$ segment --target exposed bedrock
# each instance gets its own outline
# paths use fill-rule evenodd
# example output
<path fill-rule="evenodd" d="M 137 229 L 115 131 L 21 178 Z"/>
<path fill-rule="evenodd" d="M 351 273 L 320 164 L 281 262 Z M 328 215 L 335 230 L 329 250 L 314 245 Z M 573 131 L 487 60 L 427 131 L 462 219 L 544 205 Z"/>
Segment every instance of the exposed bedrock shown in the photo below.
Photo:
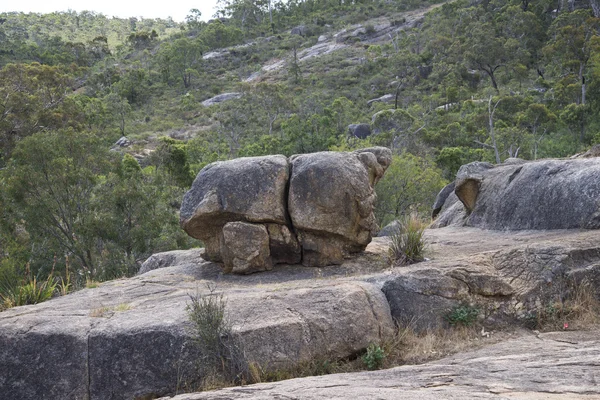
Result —
<path fill-rule="evenodd" d="M 484 163 L 472 163 L 461 167 L 458 173 L 453 194 L 439 193 L 446 196 L 443 206 L 435 202 L 439 215 L 433 227 L 441 227 L 450 225 L 469 226 L 495 230 L 595 229 L 600 228 L 600 159 L 595 158 L 588 159 L 548 160 L 525 162 L 511 162 L 494 166 Z"/>
<path fill-rule="evenodd" d="M 391 161 L 391 152 L 388 148 L 376 147 L 352 152 L 324 152 L 292 156 L 289 160 L 282 155 L 245 158 L 210 164 L 199 173 L 191 188 L 184 197 L 180 213 L 182 227 L 191 236 L 204 241 L 206 249 L 205 259 L 224 263 L 226 271 L 242 274 L 271 269 L 274 264 L 282 263 L 321 266 L 339 264 L 350 254 L 363 251 L 377 229 L 373 213 L 375 198 L 374 186 L 383 175 Z"/>

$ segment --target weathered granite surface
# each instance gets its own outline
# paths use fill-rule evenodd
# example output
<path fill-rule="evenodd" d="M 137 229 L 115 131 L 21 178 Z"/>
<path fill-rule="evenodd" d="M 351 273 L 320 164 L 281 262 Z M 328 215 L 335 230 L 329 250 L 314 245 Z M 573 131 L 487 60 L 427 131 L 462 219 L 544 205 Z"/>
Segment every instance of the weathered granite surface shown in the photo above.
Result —
<path fill-rule="evenodd" d="M 435 400 L 444 399 L 461 400 L 465 399 L 578 400 L 600 400 L 600 329 L 589 332 L 559 332 L 525 336 L 421 365 L 402 366 L 386 370 L 332 375 L 294 379 L 285 381 L 230 388 L 209 392 L 175 396 L 171 400 L 211 400 L 224 399 L 233 400 L 252 399 L 256 400 L 277 399 L 319 400 L 324 399 L 386 399 L 393 400 L 404 399 Z"/>
<path fill-rule="evenodd" d="M 334 359 L 357 355 L 370 344 L 390 336 L 393 331 L 393 319 L 421 330 L 447 326 L 444 316 L 453 306 L 469 302 L 494 311 L 480 317 L 480 323 L 491 328 L 509 321 L 522 319 L 538 308 L 563 296 L 568 283 L 589 280 L 600 296 L 600 234 L 596 231 L 569 230 L 502 232 L 459 227 L 426 230 L 429 246 L 428 261 L 404 267 L 390 267 L 387 255 L 387 238 L 375 238 L 366 251 L 336 267 L 310 268 L 284 265 L 261 274 L 238 276 L 223 273 L 220 265 L 202 260 L 202 250 L 157 254 L 147 261 L 146 273 L 131 278 L 112 281 L 34 306 L 17 307 L 0 313 L 0 393 L 11 399 L 141 399 L 174 394 L 183 387 L 190 388 L 198 378 L 194 361 L 200 356 L 190 344 L 186 308 L 190 294 L 223 293 L 227 303 L 226 311 L 238 335 L 246 343 L 247 357 L 271 368 L 280 368 L 317 356 Z M 448 385 L 442 395 L 461 397 L 464 393 L 453 394 L 454 387 Z M 579 377 L 572 393 L 580 393 Z M 340 397 L 348 395 L 340 389 Z"/>

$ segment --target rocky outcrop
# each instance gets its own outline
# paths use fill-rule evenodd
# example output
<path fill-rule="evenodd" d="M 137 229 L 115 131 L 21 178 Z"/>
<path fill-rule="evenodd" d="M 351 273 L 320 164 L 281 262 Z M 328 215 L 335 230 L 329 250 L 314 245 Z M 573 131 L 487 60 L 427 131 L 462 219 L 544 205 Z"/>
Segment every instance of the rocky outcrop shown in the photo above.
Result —
<path fill-rule="evenodd" d="M 301 263 L 307 266 L 321 266 L 341 263 L 349 254 L 363 251 L 377 230 L 373 213 L 375 197 L 374 187 L 392 161 L 390 149 L 376 147 L 348 153 L 325 152 L 293 156 L 289 160 L 283 156 L 244 158 L 211 164 L 200 171 L 189 192 L 185 195 L 181 209 L 181 225 L 188 234 L 203 241 L 206 248 L 205 259 L 224 262 L 227 271 L 243 274 L 271 269 L 274 263 Z"/>
<path fill-rule="evenodd" d="M 370 136 L 372 132 L 371 131 L 370 125 L 365 123 L 361 123 L 363 124 L 350 124 L 348 127 L 348 132 L 351 137 L 353 137 L 361 139 L 365 139 Z"/>
<path fill-rule="evenodd" d="M 83 399 L 149 399 L 196 388 L 199 378 L 195 363 L 202 355 L 189 339 L 191 334 L 186 308 L 190 295 L 206 295 L 215 292 L 224 294 L 227 315 L 244 346 L 246 357 L 267 369 L 284 368 L 319 357 L 334 359 L 354 356 L 370 344 L 391 337 L 394 326 L 385 297 L 375 285 L 363 282 L 308 281 L 313 272 L 297 277 L 292 269 L 273 271 L 269 277 L 256 279 L 252 276 L 240 277 L 225 276 L 218 265 L 204 261 L 189 263 L 199 252 L 193 249 L 188 257 L 173 252 L 163 259 L 162 267 L 133 278 L 107 282 L 94 289 L 86 289 L 33 306 L 18 307 L 0 313 L 0 398 L 15 400 L 44 399 L 78 400 Z"/>
<path fill-rule="evenodd" d="M 303 25 L 299 25 L 301 26 L 297 26 L 291 29 L 290 34 L 293 35 L 306 36 L 310 35 L 310 32 L 307 26 Z"/>
<path fill-rule="evenodd" d="M 193 390 L 199 378 L 195 361 L 202 356 L 189 339 L 191 333 L 186 310 L 190 295 L 222 293 L 226 302 L 226 313 L 244 347 L 248 360 L 257 362 L 263 368 L 275 370 L 316 359 L 329 360 L 356 357 L 370 344 L 391 339 L 395 319 L 401 326 L 423 331 L 448 326 L 445 317 L 452 308 L 467 303 L 480 309 L 479 321 L 488 329 L 510 320 L 530 321 L 535 313 L 561 301 L 576 284 L 586 281 L 600 294 L 600 245 L 596 231 L 526 231 L 511 233 L 460 227 L 426 230 L 430 260 L 406 267 L 390 267 L 386 238 L 375 238 L 363 253 L 335 268 L 306 268 L 284 265 L 264 273 L 240 276 L 227 275 L 218 264 L 201 260 L 202 250 L 196 249 L 155 255 L 144 264 L 149 271 L 133 278 L 117 280 L 33 306 L 17 307 L 0 313 L 0 392 L 3 398 L 15 400 L 44 399 L 146 399 Z M 503 360 L 518 365 L 512 356 L 501 357 L 490 352 L 482 361 Z M 563 343 L 580 361 L 589 362 L 582 350 Z M 360 397 L 358 393 L 334 392 L 343 397 Z M 586 390 L 585 384 L 578 382 L 574 390 Z M 452 370 L 460 371 L 466 364 L 462 365 L 452 364 Z M 533 348 L 519 347 L 520 352 L 529 354 Z M 220 391 L 224 398 L 230 398 L 228 391 Z M 572 365 L 568 360 L 554 365 Z M 548 346 L 549 354 L 557 349 Z"/>
<path fill-rule="evenodd" d="M 434 228 L 454 224 L 498 230 L 549 229 L 600 229 L 600 162 L 597 157 L 588 159 L 522 161 L 492 166 L 486 163 L 471 163 L 460 168 L 455 184 L 454 196 L 448 196 Z"/>
<path fill-rule="evenodd" d="M 458 399 L 592 400 L 600 398 L 600 387 L 597 383 L 600 354 L 599 331 L 590 332 L 560 332 L 523 335 L 505 342 L 486 346 L 477 350 L 455 355 L 421 365 L 408 365 L 381 371 L 330 375 L 289 380 L 273 383 L 252 385 L 241 388 L 228 388 L 217 391 L 175 396 L 172 400 L 208 400 L 227 399 L 234 400 L 251 399 L 256 400 L 285 398 L 306 399 L 360 399 L 419 400 Z"/>
<path fill-rule="evenodd" d="M 237 92 L 233 92 L 231 93 L 223 93 L 203 101 L 201 104 L 206 107 L 207 107 L 227 101 L 239 98 L 243 95 L 242 94 Z"/>

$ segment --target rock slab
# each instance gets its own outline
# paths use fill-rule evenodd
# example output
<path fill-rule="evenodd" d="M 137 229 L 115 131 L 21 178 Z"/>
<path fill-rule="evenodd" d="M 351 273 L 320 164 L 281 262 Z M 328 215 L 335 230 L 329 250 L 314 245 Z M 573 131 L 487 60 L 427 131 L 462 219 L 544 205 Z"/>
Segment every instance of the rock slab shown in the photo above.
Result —
<path fill-rule="evenodd" d="M 448 196 L 443 206 L 442 211 L 433 227 L 441 227 L 451 225 L 461 225 L 496 230 L 523 230 L 532 229 L 539 230 L 562 229 L 600 229 L 600 158 L 595 158 L 563 160 L 544 160 L 528 162 L 512 162 L 494 166 L 484 163 L 474 163 L 461 167 L 455 182 L 455 196 Z"/>
<path fill-rule="evenodd" d="M 536 400 L 600 400 L 600 387 L 597 382 L 600 378 L 600 330 L 590 332 L 562 332 L 525 336 L 505 342 L 485 347 L 479 350 L 456 355 L 422 365 L 396 367 L 388 370 L 331 375 L 294 379 L 280 382 L 225 389 L 209 392 L 174 396 L 171 400 L 215 400 L 220 399 L 241 400 L 246 399 L 261 400 L 285 398 L 304 400 L 331 399 L 439 400 L 485 399 L 506 400 L 513 399 Z"/>

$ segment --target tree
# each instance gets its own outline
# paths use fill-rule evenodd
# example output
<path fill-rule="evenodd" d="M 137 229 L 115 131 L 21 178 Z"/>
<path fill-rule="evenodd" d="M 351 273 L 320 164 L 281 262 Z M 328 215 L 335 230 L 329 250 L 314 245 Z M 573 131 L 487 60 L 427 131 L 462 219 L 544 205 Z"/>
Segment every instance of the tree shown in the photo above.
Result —
<path fill-rule="evenodd" d="M 179 38 L 171 44 L 165 44 L 161 47 L 158 58 L 163 72 L 167 74 L 174 73 L 181 81 L 186 89 L 191 86 L 193 78 L 199 75 L 198 71 L 201 65 L 203 52 L 205 47 L 201 41 L 197 39 Z"/>
<path fill-rule="evenodd" d="M 506 67 L 511 60 L 515 49 L 511 48 L 510 43 L 503 38 L 498 36 L 494 24 L 490 22 L 484 22 L 476 21 L 467 28 L 469 33 L 463 43 L 463 52 L 467 65 L 472 68 L 477 69 L 487 74 L 491 81 L 493 87 L 498 93 L 497 72 L 500 67 Z"/>
<path fill-rule="evenodd" d="M 383 226 L 395 219 L 407 215 L 413 210 L 423 214 L 429 213 L 438 193 L 447 183 L 442 176 L 442 172 L 430 159 L 418 157 L 404 152 L 401 156 L 394 155 L 390 166 L 383 177 L 376 186 L 377 199 L 375 213 L 378 223 Z"/>
<path fill-rule="evenodd" d="M 270 137 L 273 133 L 273 127 L 278 118 L 283 114 L 290 111 L 292 107 L 291 100 L 286 94 L 285 89 L 282 85 L 276 84 L 271 84 L 262 83 L 252 86 L 246 86 L 245 91 L 246 95 L 250 104 L 257 105 L 264 115 L 268 129 L 268 134 Z"/>
<path fill-rule="evenodd" d="M 517 118 L 519 124 L 529 129 L 532 136 L 533 146 L 532 159 L 537 160 L 539 144 L 545 136 L 549 128 L 557 119 L 556 115 L 549 110 L 544 104 L 535 103 L 529 105 L 527 109 L 519 114 Z"/>
<path fill-rule="evenodd" d="M 578 104 L 585 104 L 585 80 L 584 75 L 589 61 L 593 53 L 600 51 L 600 39 L 598 36 L 600 29 L 600 19 L 591 17 L 588 10 L 577 10 L 571 13 L 563 13 L 554 21 L 550 29 L 551 38 L 553 38 L 543 50 L 546 57 L 549 61 L 554 61 L 555 65 L 559 67 L 557 75 L 568 74 L 575 75 L 581 86 L 581 95 Z"/>
<path fill-rule="evenodd" d="M 2 151 L 0 155 L 6 160 L 10 155 L 16 143 L 22 138 L 44 129 L 51 129 L 77 125 L 79 121 L 78 110 L 69 108 L 65 103 L 68 95 L 72 90 L 73 78 L 61 68 L 31 63 L 33 64 L 9 64 L 0 71 L 0 143 Z M 0 158 L 0 167 L 3 162 Z"/>
<path fill-rule="evenodd" d="M 51 258 L 54 253 L 69 255 L 91 278 L 97 273 L 95 253 L 96 240 L 93 231 L 96 222 L 93 207 L 93 191 L 100 178 L 109 171 L 111 155 L 94 135 L 67 130 L 38 133 L 24 139 L 17 145 L 10 164 L 5 172 L 7 190 L 18 218 L 22 220 L 25 228 L 37 246 L 43 246 L 48 250 L 45 258 Z"/>
<path fill-rule="evenodd" d="M 243 35 L 241 30 L 233 26 L 229 26 L 218 20 L 213 20 L 199 33 L 198 39 L 209 49 L 214 49 L 228 47 L 240 43 Z"/>
<path fill-rule="evenodd" d="M 197 8 L 194 8 L 189 11 L 189 13 L 185 18 L 188 29 L 189 29 L 193 31 L 198 31 L 201 27 L 202 26 L 201 13 Z"/>

